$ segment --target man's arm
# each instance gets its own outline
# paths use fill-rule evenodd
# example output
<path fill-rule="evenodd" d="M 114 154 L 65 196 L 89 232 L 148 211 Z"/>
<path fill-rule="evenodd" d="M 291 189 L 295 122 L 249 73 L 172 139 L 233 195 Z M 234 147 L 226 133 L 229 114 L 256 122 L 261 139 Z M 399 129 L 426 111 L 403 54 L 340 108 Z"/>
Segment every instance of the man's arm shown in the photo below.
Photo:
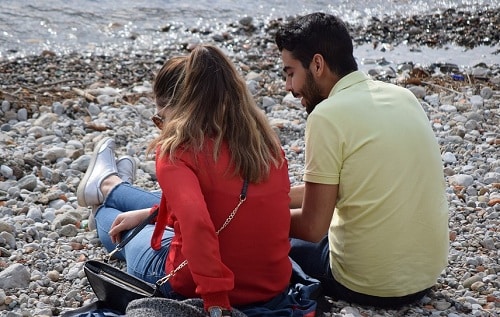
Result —
<path fill-rule="evenodd" d="M 290 201 L 289 208 L 291 209 L 300 208 L 302 207 L 304 192 L 305 186 L 306 185 L 302 184 L 300 185 L 294 186 L 290 188 L 289 196 L 291 200 Z"/>
<path fill-rule="evenodd" d="M 306 182 L 304 186 L 302 208 L 291 209 L 291 220 L 290 237 L 313 242 L 319 242 L 327 232 L 332 218 L 336 203 L 338 191 L 338 185 L 329 185 Z M 292 190 L 289 195 L 292 197 Z M 292 201 L 290 205 L 292 206 Z"/>

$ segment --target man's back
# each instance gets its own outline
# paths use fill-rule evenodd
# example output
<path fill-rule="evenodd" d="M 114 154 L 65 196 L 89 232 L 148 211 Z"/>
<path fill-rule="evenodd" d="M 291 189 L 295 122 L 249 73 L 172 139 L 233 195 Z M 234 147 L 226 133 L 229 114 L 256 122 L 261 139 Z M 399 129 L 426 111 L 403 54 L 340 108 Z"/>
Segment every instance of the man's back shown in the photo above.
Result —
<path fill-rule="evenodd" d="M 339 185 L 337 205 L 329 231 L 330 251 L 330 261 L 333 274 L 338 281 L 350 289 L 365 294 L 384 297 L 403 296 L 432 286 L 447 262 L 448 238 L 447 225 L 448 213 L 440 152 L 427 118 L 418 101 L 409 91 L 397 86 L 370 80 L 360 72 L 355 72 L 343 78 L 335 85 L 329 98 L 317 106 L 308 119 L 306 134 L 306 162 L 305 181 Z"/>

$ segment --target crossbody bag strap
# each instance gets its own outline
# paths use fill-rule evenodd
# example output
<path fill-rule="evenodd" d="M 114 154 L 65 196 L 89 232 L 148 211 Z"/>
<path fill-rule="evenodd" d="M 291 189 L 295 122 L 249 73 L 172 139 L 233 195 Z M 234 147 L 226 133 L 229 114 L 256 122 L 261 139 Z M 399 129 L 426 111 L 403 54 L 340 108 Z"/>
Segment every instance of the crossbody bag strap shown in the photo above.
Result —
<path fill-rule="evenodd" d="M 159 206 L 156 206 L 155 210 L 144 220 L 137 226 L 134 229 L 129 235 L 116 246 L 114 250 L 110 252 L 108 256 L 105 260 L 106 263 L 112 258 L 114 254 L 122 250 L 124 246 L 142 230 L 145 226 L 149 224 L 155 219 L 158 214 L 159 210 Z"/>
<path fill-rule="evenodd" d="M 217 236 L 228 224 L 229 224 L 236 214 L 239 208 L 243 203 L 246 199 L 247 192 L 248 188 L 248 180 L 244 180 L 243 186 L 239 197 L 239 201 L 238 203 L 226 219 L 222 226 L 216 231 Z M 184 261 L 168 274 L 162 278 L 157 281 L 156 284 L 157 286 L 161 286 L 177 273 L 182 268 L 187 265 L 188 261 L 184 259 Z"/>

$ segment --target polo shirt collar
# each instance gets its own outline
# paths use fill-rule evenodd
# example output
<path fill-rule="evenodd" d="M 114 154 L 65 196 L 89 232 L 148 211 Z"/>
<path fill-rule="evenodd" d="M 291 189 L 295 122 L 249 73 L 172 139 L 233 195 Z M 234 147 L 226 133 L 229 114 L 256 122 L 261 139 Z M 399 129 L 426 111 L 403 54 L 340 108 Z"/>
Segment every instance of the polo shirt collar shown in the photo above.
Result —
<path fill-rule="evenodd" d="M 343 77 L 335 84 L 330 93 L 329 96 L 330 97 L 334 95 L 340 91 L 347 88 L 351 86 L 359 83 L 363 81 L 370 80 L 370 77 L 361 71 L 357 70 L 359 71 L 354 71 Z"/>

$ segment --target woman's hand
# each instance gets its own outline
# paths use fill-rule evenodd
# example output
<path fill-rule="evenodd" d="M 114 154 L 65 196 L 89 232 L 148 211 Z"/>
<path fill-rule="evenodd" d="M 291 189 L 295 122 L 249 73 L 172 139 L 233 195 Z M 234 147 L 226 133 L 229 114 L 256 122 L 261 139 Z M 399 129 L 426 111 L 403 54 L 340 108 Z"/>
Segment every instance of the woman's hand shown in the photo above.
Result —
<path fill-rule="evenodd" d="M 129 230 L 137 226 L 145 219 L 149 216 L 150 209 L 142 209 L 138 210 L 135 210 L 122 213 L 117 216 L 111 226 L 109 233 L 112 242 L 116 244 L 121 241 L 121 233 L 124 231 Z"/>

